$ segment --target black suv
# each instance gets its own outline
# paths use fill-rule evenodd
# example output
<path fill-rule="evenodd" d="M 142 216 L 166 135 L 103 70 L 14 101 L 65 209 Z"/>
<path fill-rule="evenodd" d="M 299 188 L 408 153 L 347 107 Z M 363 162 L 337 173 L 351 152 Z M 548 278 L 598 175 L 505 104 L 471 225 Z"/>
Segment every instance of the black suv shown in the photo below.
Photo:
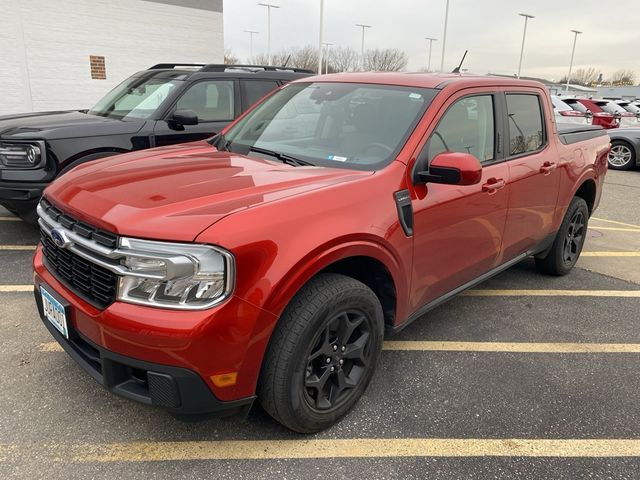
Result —
<path fill-rule="evenodd" d="M 203 139 L 211 136 L 219 131 L 262 97 L 285 83 L 315 73 L 309 70 L 289 68 L 242 65 L 158 64 L 127 79 L 111 91 L 90 110 L 35 113 L 0 117 L 0 204 L 27 221 L 35 222 L 35 207 L 48 183 L 81 163 L 125 152 Z"/>

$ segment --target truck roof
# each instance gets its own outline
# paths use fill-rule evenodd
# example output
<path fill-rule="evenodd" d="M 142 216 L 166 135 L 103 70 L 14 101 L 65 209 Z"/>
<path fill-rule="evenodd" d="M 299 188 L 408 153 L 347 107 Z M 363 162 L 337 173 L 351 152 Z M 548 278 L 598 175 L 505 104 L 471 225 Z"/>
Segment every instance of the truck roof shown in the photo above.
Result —
<path fill-rule="evenodd" d="M 504 86 L 545 88 L 543 84 L 537 81 L 512 79 L 501 77 L 466 74 L 438 73 L 414 73 L 392 72 L 364 72 L 360 73 L 341 73 L 307 77 L 297 81 L 306 82 L 337 82 L 364 83 L 413 87 L 434 88 L 443 88 L 448 85 L 455 84 L 462 88 L 489 86 Z"/>

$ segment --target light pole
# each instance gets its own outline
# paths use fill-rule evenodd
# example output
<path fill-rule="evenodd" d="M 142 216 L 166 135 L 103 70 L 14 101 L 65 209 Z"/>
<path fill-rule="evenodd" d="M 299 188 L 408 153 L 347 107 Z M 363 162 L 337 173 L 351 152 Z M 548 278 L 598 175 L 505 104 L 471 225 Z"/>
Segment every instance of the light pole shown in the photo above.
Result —
<path fill-rule="evenodd" d="M 267 63 L 269 67 L 271 64 L 271 9 L 276 7 L 276 9 L 280 8 L 278 5 L 265 3 L 258 3 L 259 6 L 263 6 L 267 8 Z"/>
<path fill-rule="evenodd" d="M 432 52 L 432 50 L 433 42 L 438 40 L 436 38 L 426 37 L 424 38 L 429 41 L 429 52 L 428 61 L 427 72 L 430 72 L 431 68 Z"/>
<path fill-rule="evenodd" d="M 519 64 L 517 76 L 518 80 L 521 75 L 521 71 L 526 37 L 528 20 L 536 17 L 525 13 L 520 13 L 517 15 L 524 17 L 525 21 L 524 24 L 524 28 L 521 48 Z"/>
<path fill-rule="evenodd" d="M 442 45 L 442 53 L 441 58 L 440 71 L 443 72 L 444 70 L 445 53 L 446 45 L 447 32 L 448 22 L 449 4 L 449 0 L 446 0 L 445 15 L 443 34 Z"/>
<path fill-rule="evenodd" d="M 324 15 L 324 0 L 320 0 L 320 17 L 319 36 L 319 40 L 318 63 L 318 74 L 320 75 L 322 74 L 323 54 L 323 37 Z"/>
<path fill-rule="evenodd" d="M 583 33 L 583 32 L 576 30 L 572 30 L 570 31 L 574 33 L 574 38 L 571 57 L 568 76 L 567 77 L 567 81 L 565 91 L 566 94 L 569 90 L 569 88 L 572 71 L 574 59 L 576 44 L 578 35 Z"/>
<path fill-rule="evenodd" d="M 244 32 L 249 33 L 250 37 L 250 59 L 249 63 L 252 63 L 253 61 L 253 35 L 255 34 L 259 34 L 259 32 L 258 31 L 248 30 L 244 30 Z"/>
<path fill-rule="evenodd" d="M 323 44 L 326 50 L 325 61 L 325 73 L 328 74 L 329 60 L 329 47 L 335 45 L 332 43 L 324 42 Z M 320 70 L 320 74 L 321 72 L 323 70 Z"/>
<path fill-rule="evenodd" d="M 362 30 L 361 45 L 361 71 L 365 71 L 364 47 L 365 37 L 365 29 L 369 28 L 373 28 L 372 27 L 371 25 L 360 24 L 356 24 L 356 26 L 361 28 Z"/>

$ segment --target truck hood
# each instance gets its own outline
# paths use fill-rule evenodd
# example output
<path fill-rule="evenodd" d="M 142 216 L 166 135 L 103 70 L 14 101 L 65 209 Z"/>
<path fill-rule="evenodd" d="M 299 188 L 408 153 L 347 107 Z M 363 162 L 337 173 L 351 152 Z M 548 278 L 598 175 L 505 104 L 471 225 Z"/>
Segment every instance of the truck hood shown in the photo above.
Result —
<path fill-rule="evenodd" d="M 66 138 L 75 138 L 105 135 L 113 135 L 135 133 L 141 129 L 145 122 L 144 120 L 136 120 L 126 121 L 88 114 L 81 111 L 57 111 L 53 112 L 35 113 L 0 116 L 0 139 L 8 140 L 33 139 L 52 140 Z"/>
<path fill-rule="evenodd" d="M 368 172 L 320 167 L 295 167 L 275 161 L 243 156 L 235 153 L 217 151 L 205 141 L 124 154 L 81 165 L 52 183 L 45 191 L 45 196 L 63 211 L 85 222 L 115 233 L 132 237 L 181 241 L 192 241 L 206 228 L 229 214 L 312 190 L 370 175 Z"/>

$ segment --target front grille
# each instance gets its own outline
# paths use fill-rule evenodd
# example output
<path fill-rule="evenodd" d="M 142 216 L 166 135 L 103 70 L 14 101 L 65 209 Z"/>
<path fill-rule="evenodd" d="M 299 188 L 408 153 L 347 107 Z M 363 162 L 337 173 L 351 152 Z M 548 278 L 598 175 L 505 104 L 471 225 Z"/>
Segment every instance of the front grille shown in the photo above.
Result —
<path fill-rule="evenodd" d="M 100 230 L 78 220 L 66 214 L 57 208 L 52 206 L 50 202 L 43 198 L 39 204 L 48 217 L 57 222 L 64 227 L 75 232 L 82 237 L 92 240 L 101 245 L 111 248 L 116 248 L 118 237 L 111 233 Z"/>
<path fill-rule="evenodd" d="M 104 309 L 115 301 L 116 293 L 117 275 L 91 262 L 68 250 L 57 247 L 49 235 L 41 229 L 41 238 L 44 257 L 52 274 L 69 288 L 81 297 L 98 308 Z"/>
<path fill-rule="evenodd" d="M 103 231 L 81 222 L 52 205 L 48 200 L 42 198 L 38 210 L 41 217 L 40 223 L 41 227 L 40 232 L 44 261 L 51 274 L 76 294 L 96 307 L 102 309 L 107 307 L 115 301 L 118 276 L 113 271 L 104 267 L 105 262 L 110 261 L 97 251 L 105 247 L 112 249 L 116 247 L 118 242 L 118 237 L 111 233 Z M 59 230 L 75 234 L 77 244 L 73 248 L 56 245 L 50 235 L 51 229 L 55 226 Z M 96 261 L 85 258 L 84 252 Z M 84 240 L 80 243 L 79 236 Z"/>

